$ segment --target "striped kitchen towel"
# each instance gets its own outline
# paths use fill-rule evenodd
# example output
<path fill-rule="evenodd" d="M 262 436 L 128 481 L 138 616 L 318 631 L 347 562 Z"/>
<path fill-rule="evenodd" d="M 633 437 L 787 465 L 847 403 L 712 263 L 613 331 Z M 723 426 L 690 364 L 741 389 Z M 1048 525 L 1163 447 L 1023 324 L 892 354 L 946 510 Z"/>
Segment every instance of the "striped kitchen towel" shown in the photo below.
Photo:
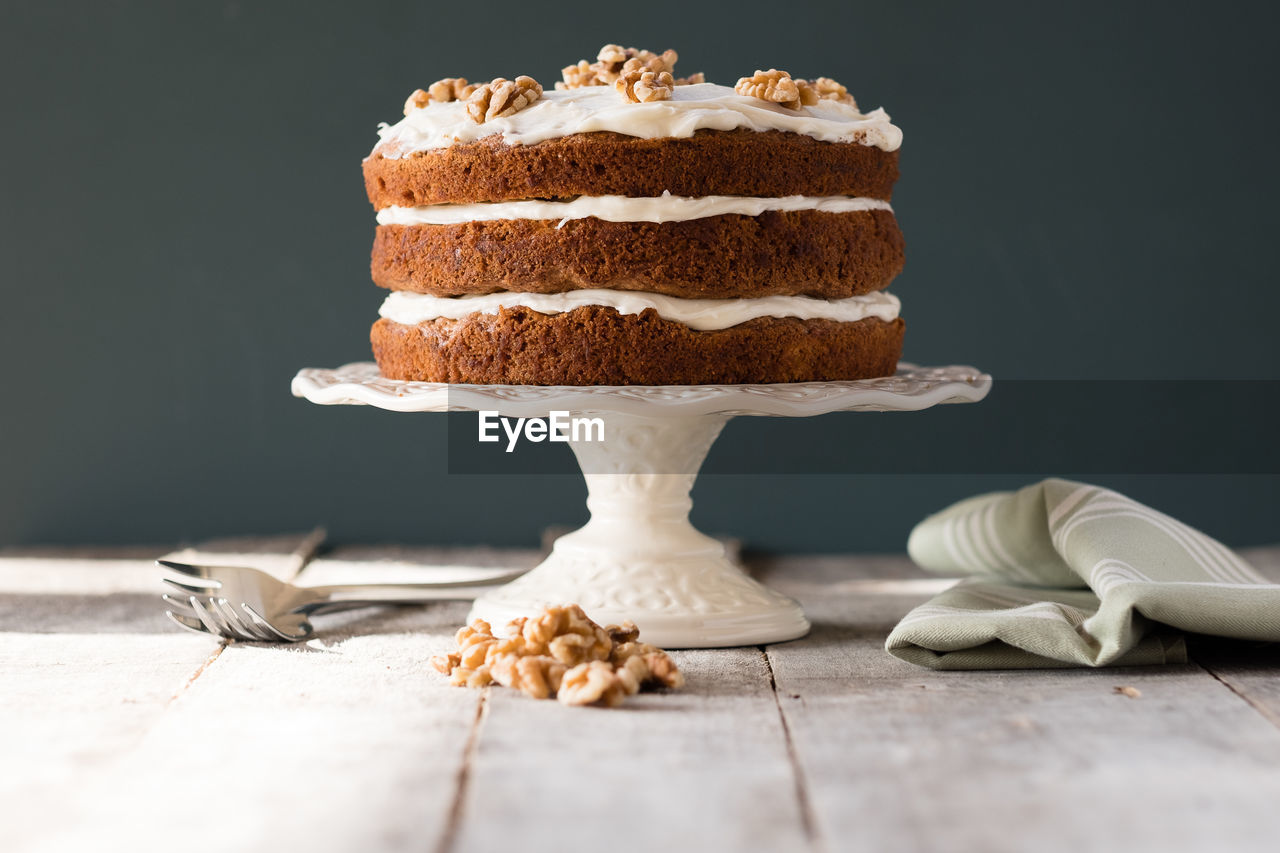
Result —
<path fill-rule="evenodd" d="M 1108 489 L 1059 479 L 1049 479 L 1014 492 L 986 494 L 962 501 L 920 522 L 911 533 L 907 548 L 913 560 L 928 571 L 968 577 L 905 616 L 888 637 L 885 649 L 908 662 L 935 669 L 983 669 L 1158 664 L 1186 661 L 1184 632 L 1263 641 L 1280 641 L 1280 585 L 1270 583 L 1226 546 L 1172 518 Z"/>

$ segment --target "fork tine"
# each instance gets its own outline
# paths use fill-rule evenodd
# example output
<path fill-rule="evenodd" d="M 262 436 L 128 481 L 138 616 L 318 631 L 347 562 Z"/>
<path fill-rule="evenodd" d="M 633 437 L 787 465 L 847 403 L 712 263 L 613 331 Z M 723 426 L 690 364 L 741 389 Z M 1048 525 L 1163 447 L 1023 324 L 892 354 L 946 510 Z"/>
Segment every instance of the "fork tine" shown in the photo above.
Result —
<path fill-rule="evenodd" d="M 199 598 L 193 595 L 189 600 L 199 619 L 209 632 L 222 636 L 239 639 L 240 635 L 231 626 L 226 624 L 212 608 L 201 602 Z"/>
<path fill-rule="evenodd" d="M 168 578 L 163 578 L 162 582 L 174 589 L 187 594 L 202 595 L 206 595 L 218 589 L 222 584 L 210 586 L 200 586 L 188 584 Z"/>
<path fill-rule="evenodd" d="M 252 622 L 247 616 L 241 615 L 229 600 L 224 598 L 210 599 L 218 608 L 220 614 L 227 623 L 240 633 L 256 641 L 274 642 L 276 638 Z"/>
<path fill-rule="evenodd" d="M 165 614 L 172 622 L 185 630 L 196 633 L 208 636 L 210 632 L 206 630 L 198 620 L 166 610 Z"/>
<path fill-rule="evenodd" d="M 156 565 L 196 578 L 209 578 L 207 567 L 161 559 L 155 561 Z"/>
<path fill-rule="evenodd" d="M 187 597 L 179 597 L 164 593 L 161 598 L 176 612 L 189 617 L 195 617 L 195 611 L 191 606 Z"/>
<path fill-rule="evenodd" d="M 283 632 L 278 629 L 263 617 L 252 607 L 248 603 L 243 603 L 242 607 L 248 614 L 255 625 L 261 629 L 269 632 L 284 642 L 297 642 L 307 638 L 312 632 L 308 631 L 299 636 L 290 635 Z"/>
<path fill-rule="evenodd" d="M 241 626 L 233 616 L 228 614 L 229 605 L 226 600 L 211 595 L 203 601 L 204 607 L 219 623 L 232 633 L 247 639 L 257 639 L 254 634 L 241 630 Z"/>

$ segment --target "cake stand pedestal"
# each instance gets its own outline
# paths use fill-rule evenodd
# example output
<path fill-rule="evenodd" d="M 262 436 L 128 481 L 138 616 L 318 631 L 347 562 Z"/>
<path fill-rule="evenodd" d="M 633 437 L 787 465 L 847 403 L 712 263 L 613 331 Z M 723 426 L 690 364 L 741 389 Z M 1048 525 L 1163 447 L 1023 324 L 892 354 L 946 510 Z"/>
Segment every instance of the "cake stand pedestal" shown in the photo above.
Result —
<path fill-rule="evenodd" d="M 591 517 L 587 525 L 556 540 L 549 556 L 530 572 L 476 600 L 470 616 L 500 626 L 550 605 L 577 603 L 600 624 L 635 621 L 644 640 L 665 647 L 718 647 L 776 642 L 804 636 L 810 625 L 796 602 L 754 581 L 727 557 L 722 543 L 697 531 L 689 522 L 690 492 L 701 464 L 724 425 L 733 416 L 812 416 L 837 411 L 918 411 L 938 404 L 980 401 L 988 393 L 992 378 L 971 367 L 924 368 L 903 363 L 895 376 L 871 380 L 764 385 L 587 387 L 451 385 L 383 379 L 374 363 L 355 363 L 336 369 L 302 369 L 292 381 L 293 394 L 319 404 L 363 404 L 399 412 L 494 411 L 506 417 L 547 417 L 552 410 L 605 418 L 606 441 L 569 440 L 586 479 Z"/>

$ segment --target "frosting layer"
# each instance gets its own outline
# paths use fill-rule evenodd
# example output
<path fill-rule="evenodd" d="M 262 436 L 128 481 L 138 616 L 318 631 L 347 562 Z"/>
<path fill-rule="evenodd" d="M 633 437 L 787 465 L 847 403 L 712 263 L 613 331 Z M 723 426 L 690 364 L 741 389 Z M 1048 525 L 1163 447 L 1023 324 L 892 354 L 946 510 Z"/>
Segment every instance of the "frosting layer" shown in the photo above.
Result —
<path fill-rule="evenodd" d="M 683 299 L 651 293 L 593 289 L 549 294 L 512 292 L 454 297 L 440 297 L 408 291 L 395 291 L 388 295 L 379 312 L 381 317 L 403 325 L 412 325 L 440 318 L 460 319 L 474 313 L 497 314 L 500 308 L 526 307 L 543 314 L 559 314 L 584 306 L 599 306 L 612 308 L 621 314 L 639 314 L 652 307 L 663 318 L 700 331 L 725 329 L 759 317 L 788 317 L 853 322 L 872 317 L 889 323 L 898 317 L 900 302 L 893 294 L 878 292 L 836 300 L 824 300 L 798 296 L 776 296 L 742 299 Z"/>
<path fill-rule="evenodd" d="M 660 197 L 631 197 L 616 195 L 581 197 L 566 202 L 531 200 L 466 204 L 443 204 L 408 207 L 391 206 L 377 211 L 378 225 L 424 225 L 519 219 L 565 221 L 591 217 L 613 222 L 677 222 L 728 214 L 757 216 L 767 211 L 789 211 L 808 210 L 835 213 L 881 210 L 892 211 L 891 205 L 884 200 L 843 196 L 815 197 L 799 195 L 775 198 L 725 196 L 683 197 L 664 192 Z"/>
<path fill-rule="evenodd" d="M 465 102 L 432 103 L 412 111 L 395 125 L 380 124 L 378 152 L 386 159 L 396 159 L 417 151 L 449 147 L 497 134 L 508 144 L 530 144 L 575 134 L 604 131 L 642 138 L 691 137 L 697 130 L 775 130 L 802 134 L 826 142 L 858 143 L 893 152 L 901 146 L 902 134 L 882 108 L 864 114 L 854 107 L 832 100 L 823 100 L 817 105 L 793 110 L 755 98 L 738 95 L 732 88 L 709 83 L 675 87 L 671 100 L 631 104 L 610 86 L 585 87 L 568 91 L 546 91 L 538 102 L 510 116 L 478 124 L 467 115 Z"/>

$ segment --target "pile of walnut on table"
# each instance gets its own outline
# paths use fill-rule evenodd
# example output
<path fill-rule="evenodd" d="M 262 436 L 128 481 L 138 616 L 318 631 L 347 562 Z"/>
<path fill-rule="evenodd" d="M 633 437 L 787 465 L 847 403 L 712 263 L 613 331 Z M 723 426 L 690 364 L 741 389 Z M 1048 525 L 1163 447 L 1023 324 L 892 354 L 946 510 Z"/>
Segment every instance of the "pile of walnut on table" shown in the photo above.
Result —
<path fill-rule="evenodd" d="M 495 682 L 539 699 L 556 698 L 565 705 L 617 705 L 643 688 L 679 688 L 685 680 L 668 654 L 655 646 L 638 641 L 638 628 L 631 622 L 603 627 L 592 621 L 578 605 L 551 607 L 535 617 L 515 620 L 508 627 L 507 636 L 495 636 L 489 623 L 477 619 L 457 632 L 458 652 L 433 657 L 430 662 L 438 671 L 450 677 L 450 684 L 480 688 Z"/>

